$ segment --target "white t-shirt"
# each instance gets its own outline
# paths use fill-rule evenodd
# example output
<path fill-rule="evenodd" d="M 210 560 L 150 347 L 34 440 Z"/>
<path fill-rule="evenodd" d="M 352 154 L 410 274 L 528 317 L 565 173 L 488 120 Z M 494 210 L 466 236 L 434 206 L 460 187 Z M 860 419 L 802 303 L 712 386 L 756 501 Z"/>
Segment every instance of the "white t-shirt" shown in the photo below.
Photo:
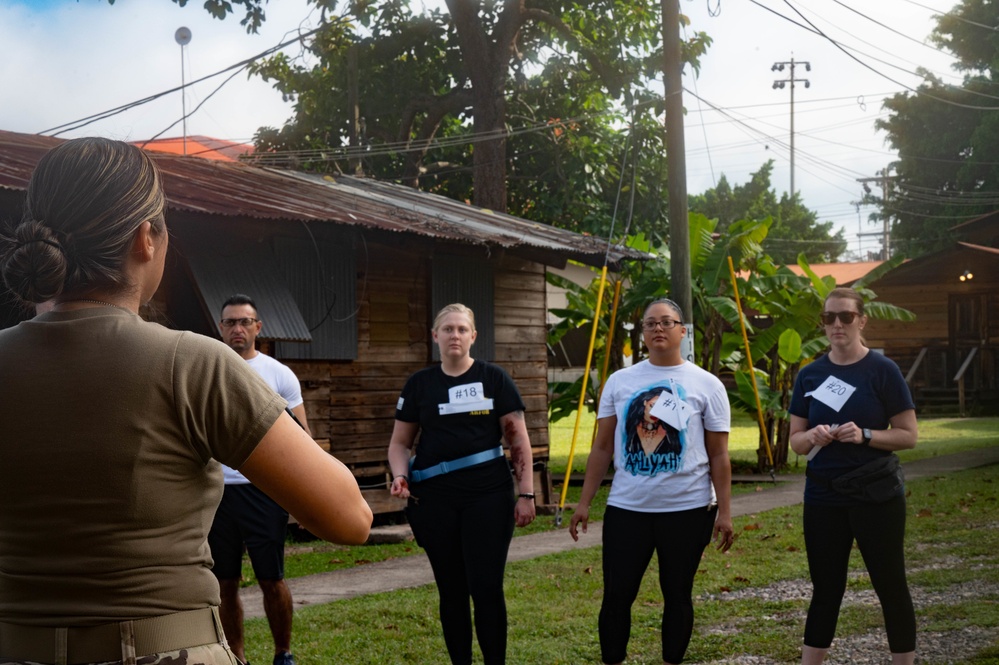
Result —
<path fill-rule="evenodd" d="M 647 360 L 614 373 L 604 386 L 597 418 L 618 417 L 613 440 L 615 473 L 607 505 L 640 512 L 673 512 L 704 507 L 715 501 L 714 489 L 710 481 L 708 459 L 704 443 L 704 431 L 726 432 L 730 431 L 730 407 L 725 388 L 717 377 L 689 362 L 674 366 L 655 366 Z"/>
<path fill-rule="evenodd" d="M 253 358 L 246 361 L 250 367 L 260 375 L 271 388 L 288 402 L 288 408 L 292 409 L 303 404 L 300 383 L 291 369 L 273 358 L 262 353 L 258 353 Z M 238 471 L 222 464 L 225 484 L 250 484 L 249 480 Z"/>

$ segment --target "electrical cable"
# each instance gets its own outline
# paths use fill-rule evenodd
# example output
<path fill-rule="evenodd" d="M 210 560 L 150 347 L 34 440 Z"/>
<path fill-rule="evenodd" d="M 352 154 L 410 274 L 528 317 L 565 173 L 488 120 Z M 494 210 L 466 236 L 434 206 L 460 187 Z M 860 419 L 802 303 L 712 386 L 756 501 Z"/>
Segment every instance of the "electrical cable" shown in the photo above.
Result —
<path fill-rule="evenodd" d="M 702 120 L 702 132 L 705 144 L 705 150 L 711 174 L 713 187 L 717 187 L 717 180 L 715 176 L 712 157 L 711 156 L 709 140 L 707 134 L 706 126 L 703 121 L 703 111 L 700 102 L 700 98 L 698 94 L 694 94 L 698 104 L 698 114 Z M 692 77 L 695 92 L 698 92 L 697 83 L 698 76 L 695 73 Z M 686 30 L 686 26 L 682 26 L 684 38 L 689 40 Z M 718 0 L 719 5 L 720 10 L 720 0 Z"/>
<path fill-rule="evenodd" d="M 296 42 L 307 38 L 319 32 L 329 26 L 323 25 L 265 50 L 256 55 L 224 68 L 216 72 L 184 84 L 99 113 L 66 123 L 38 132 L 39 136 L 55 132 L 50 135 L 55 136 L 78 129 L 93 123 L 119 114 L 210 79 L 235 69 L 240 70 L 248 66 L 257 60 L 270 55 Z M 343 16 L 337 20 L 345 20 Z"/>
<path fill-rule="evenodd" d="M 208 100 L 218 92 L 238 74 L 243 70 L 241 69 L 235 71 L 220 84 L 210 93 L 194 108 L 179 119 L 175 121 L 154 136 L 142 143 L 140 147 L 144 148 L 149 142 L 154 141 L 179 123 L 188 118 L 198 111 Z"/>
<path fill-rule="evenodd" d="M 864 62 L 854 55 L 846 48 L 838 42 L 827 35 L 813 24 L 787 0 L 782 1 L 803 20 L 811 26 L 812 30 L 825 39 L 857 63 L 881 77 L 909 91 L 929 99 L 960 108 L 989 111 L 999 110 L 999 106 L 983 106 L 964 104 L 945 99 L 929 93 L 925 90 L 918 90 L 908 85 L 894 79 Z M 755 4 L 760 5 L 756 0 L 749 0 Z"/>
<path fill-rule="evenodd" d="M 831 0 L 836 4 L 889 31 L 897 35 L 909 40 L 926 48 L 941 53 L 948 54 L 943 50 L 927 44 L 923 41 L 910 36 L 880 21 L 871 17 L 839 0 Z"/>
<path fill-rule="evenodd" d="M 940 10 L 922 4 L 913 0 L 903 0 L 903 1 L 935 13 L 939 13 L 943 16 L 948 16 L 954 19 L 967 24 L 983 28 L 994 33 L 999 27 L 999 26 L 990 26 L 972 21 L 952 11 L 944 12 L 940 12 Z"/>
<path fill-rule="evenodd" d="M 960 78 L 950 73 L 933 72 L 917 63 L 907 62 L 925 70 L 936 77 L 936 81 L 941 85 L 952 91 L 959 91 L 977 97 L 988 99 L 999 100 L 998 96 L 964 87 L 963 82 Z M 922 76 L 925 81 L 925 76 L 911 71 L 906 68 L 862 52 L 841 42 L 836 41 L 823 33 L 823 37 L 863 55 L 870 59 L 908 74 Z M 826 19 L 822 19 L 827 23 L 864 44 L 882 52 L 891 54 L 890 52 L 865 40 L 859 39 L 849 30 L 844 30 Z M 897 31 L 892 31 L 935 51 L 949 56 L 955 60 L 954 56 L 941 49 L 931 46 Z M 888 27 L 871 18 L 856 10 L 853 10 L 837 0 L 833 0 L 882 27 Z M 951 77 L 962 81 L 957 84 L 944 81 L 944 77 Z M 813 14 L 818 14 L 812 9 Z"/>

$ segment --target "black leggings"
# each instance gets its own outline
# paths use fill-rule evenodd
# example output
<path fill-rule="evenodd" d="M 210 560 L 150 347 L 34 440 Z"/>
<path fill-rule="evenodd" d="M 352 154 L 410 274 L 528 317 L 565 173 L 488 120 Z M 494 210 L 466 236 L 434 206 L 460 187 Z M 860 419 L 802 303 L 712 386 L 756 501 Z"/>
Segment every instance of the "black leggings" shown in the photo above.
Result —
<path fill-rule="evenodd" d="M 486 665 L 502 665 L 505 661 L 507 634 L 507 619 L 503 583 L 505 564 L 514 528 L 514 498 L 511 490 L 469 496 L 444 498 L 431 496 L 421 496 L 418 501 L 410 501 L 406 513 L 418 544 L 425 549 L 432 567 L 440 598 L 439 609 L 443 634 L 452 665 L 470 665 L 472 661 L 472 617 L 469 602 L 470 596 L 475 608 L 474 618 L 476 634 Z"/>
<path fill-rule="evenodd" d="M 803 526 L 813 593 L 806 621 L 804 640 L 806 646 L 823 649 L 831 646 L 847 581 L 848 563 L 852 545 L 855 538 L 882 608 L 891 653 L 906 653 L 916 650 L 916 625 L 914 609 L 906 579 L 903 543 L 905 534 L 906 508 L 905 498 L 900 496 L 884 503 L 847 506 L 804 505 Z"/>
<path fill-rule="evenodd" d="M 693 581 L 705 548 L 710 541 L 717 509 L 700 508 L 686 511 L 659 513 L 644 513 L 607 506 L 603 528 L 603 560 L 604 596 L 599 617 L 599 636 L 603 663 L 620 663 L 626 658 L 631 624 L 631 610 L 653 552 L 657 553 L 659 565 L 659 580 L 664 600 L 661 634 L 663 661 L 681 664 L 692 634 L 694 617 L 692 597 Z"/>

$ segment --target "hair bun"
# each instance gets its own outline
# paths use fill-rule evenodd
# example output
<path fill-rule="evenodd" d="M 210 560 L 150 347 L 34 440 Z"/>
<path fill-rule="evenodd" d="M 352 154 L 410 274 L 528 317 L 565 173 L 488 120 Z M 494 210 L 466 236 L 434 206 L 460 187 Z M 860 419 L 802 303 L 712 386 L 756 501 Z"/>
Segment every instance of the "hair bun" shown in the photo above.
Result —
<path fill-rule="evenodd" d="M 41 303 L 56 297 L 62 292 L 68 270 L 68 261 L 63 247 L 52 230 L 42 222 L 35 220 L 27 220 L 15 227 L 11 237 L 4 236 L 0 248 L 0 269 L 4 281 L 10 291 L 25 303 Z"/>

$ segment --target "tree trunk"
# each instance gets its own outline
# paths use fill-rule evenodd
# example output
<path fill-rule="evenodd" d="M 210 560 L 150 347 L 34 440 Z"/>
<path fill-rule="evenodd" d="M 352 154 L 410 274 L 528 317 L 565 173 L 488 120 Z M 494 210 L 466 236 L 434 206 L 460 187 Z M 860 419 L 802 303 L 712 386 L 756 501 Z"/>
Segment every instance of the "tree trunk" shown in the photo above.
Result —
<path fill-rule="evenodd" d="M 475 102 L 473 107 L 474 119 L 473 124 L 475 135 L 483 139 L 473 142 L 473 201 L 475 205 L 499 212 L 507 212 L 506 156 L 505 120 L 505 100 L 501 90 L 497 91 L 490 89 L 479 93 L 477 89 L 474 94 Z"/>
<path fill-rule="evenodd" d="M 478 206 L 505 213 L 507 209 L 505 115 L 505 82 L 524 6 L 523 0 L 506 0 L 490 35 L 482 20 L 480 3 L 466 0 L 446 0 L 455 28 L 473 96 L 473 130 L 477 139 L 473 144 L 473 202 Z"/>

